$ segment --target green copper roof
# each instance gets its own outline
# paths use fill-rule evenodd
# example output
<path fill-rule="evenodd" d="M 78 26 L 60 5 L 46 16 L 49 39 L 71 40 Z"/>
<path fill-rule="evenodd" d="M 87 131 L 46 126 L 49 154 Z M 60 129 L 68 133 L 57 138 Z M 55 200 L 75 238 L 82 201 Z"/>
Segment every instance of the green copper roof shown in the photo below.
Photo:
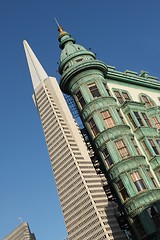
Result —
<path fill-rule="evenodd" d="M 65 45 L 64 49 L 62 50 L 60 58 L 61 62 L 67 57 L 75 53 L 79 52 L 81 53 L 82 51 L 86 51 L 86 49 L 80 45 L 79 44 L 75 44 L 71 41 L 69 40 Z"/>
<path fill-rule="evenodd" d="M 81 56 L 81 57 L 85 55 L 86 56 L 90 57 L 90 59 L 95 59 L 95 54 L 90 51 L 86 49 L 82 46 L 78 44 L 76 44 L 76 42 L 71 36 L 68 32 L 64 31 L 62 27 L 59 26 L 58 29 L 60 33 L 58 39 L 60 43 L 59 45 L 62 50 L 60 58 L 60 62 L 59 69 L 60 74 L 64 73 L 63 72 L 63 67 L 64 69 L 65 65 L 69 63 L 70 67 L 71 67 L 73 63 L 71 62 L 73 58 Z"/>

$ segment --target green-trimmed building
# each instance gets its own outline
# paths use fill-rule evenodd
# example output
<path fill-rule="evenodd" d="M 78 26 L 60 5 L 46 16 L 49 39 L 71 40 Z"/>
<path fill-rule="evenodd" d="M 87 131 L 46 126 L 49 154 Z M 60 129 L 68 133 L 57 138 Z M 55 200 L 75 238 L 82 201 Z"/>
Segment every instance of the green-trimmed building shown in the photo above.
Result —
<path fill-rule="evenodd" d="M 109 183 L 112 194 L 111 200 L 117 203 L 119 210 L 119 216 L 117 213 L 117 219 L 120 225 L 123 217 L 123 229 L 129 229 L 132 235 L 130 239 L 134 239 L 156 240 L 160 239 L 160 82 L 156 77 L 150 76 L 147 72 L 141 71 L 140 74 L 127 70 L 123 72 L 116 71 L 114 67 L 107 65 L 101 61 L 97 60 L 94 53 L 85 49 L 82 45 L 76 44 L 74 39 L 59 26 L 59 36 L 60 48 L 62 49 L 59 68 L 59 73 L 61 74 L 60 87 L 63 92 L 73 97 L 79 110 L 79 114 L 87 132 L 92 147 L 99 162 L 100 170 L 106 177 Z"/>

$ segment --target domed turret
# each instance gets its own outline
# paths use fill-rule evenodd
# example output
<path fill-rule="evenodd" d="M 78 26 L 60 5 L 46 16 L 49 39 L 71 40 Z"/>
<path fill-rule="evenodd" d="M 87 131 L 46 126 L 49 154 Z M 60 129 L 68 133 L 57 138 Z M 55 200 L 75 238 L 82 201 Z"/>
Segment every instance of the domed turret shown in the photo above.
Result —
<path fill-rule="evenodd" d="M 94 53 L 88 50 L 82 46 L 78 44 L 76 44 L 76 41 L 72 38 L 70 34 L 65 31 L 64 31 L 62 27 L 58 26 L 58 29 L 60 33 L 58 39 L 60 43 L 59 45 L 62 50 L 60 58 L 59 73 L 62 75 L 60 83 L 61 88 L 63 92 L 70 94 L 70 89 L 69 85 L 72 80 L 74 80 L 74 76 L 87 70 L 99 70 L 104 74 L 102 75 L 106 76 L 107 70 L 107 66 L 102 62 L 98 60 L 96 60 L 96 57 Z"/>

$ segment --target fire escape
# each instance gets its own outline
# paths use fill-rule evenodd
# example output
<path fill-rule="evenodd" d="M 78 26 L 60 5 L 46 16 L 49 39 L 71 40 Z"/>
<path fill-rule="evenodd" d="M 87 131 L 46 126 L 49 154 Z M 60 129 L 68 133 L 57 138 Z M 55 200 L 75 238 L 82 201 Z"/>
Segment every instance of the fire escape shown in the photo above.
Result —
<path fill-rule="evenodd" d="M 99 160 L 98 157 L 93 148 L 87 132 L 82 122 L 78 111 L 75 103 L 73 97 L 68 95 L 64 94 L 65 99 L 68 105 L 73 117 L 74 118 L 84 139 L 84 141 L 88 150 L 90 158 L 91 158 L 92 162 L 97 174 L 100 178 L 101 180 L 102 186 L 105 192 L 108 199 L 112 204 L 114 210 L 114 214 L 118 222 L 120 227 L 125 233 L 128 240 L 133 240 L 130 229 L 129 225 L 125 217 L 125 216 L 124 212 L 120 209 L 118 207 L 116 196 L 115 197 L 113 193 L 112 195 L 112 191 L 114 194 L 114 189 L 113 192 L 110 185 L 108 182 L 107 177 L 104 173 L 102 164 Z"/>

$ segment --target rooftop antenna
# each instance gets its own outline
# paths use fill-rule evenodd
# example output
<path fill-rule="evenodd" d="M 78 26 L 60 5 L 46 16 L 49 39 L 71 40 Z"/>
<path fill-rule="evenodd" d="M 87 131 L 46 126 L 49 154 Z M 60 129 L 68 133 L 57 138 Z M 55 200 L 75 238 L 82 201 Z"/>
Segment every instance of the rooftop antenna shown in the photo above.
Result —
<path fill-rule="evenodd" d="M 17 218 L 19 219 L 22 224 L 23 220 L 22 217 Z"/>
<path fill-rule="evenodd" d="M 54 16 L 54 19 L 58 27 L 58 31 L 61 33 L 59 34 L 63 33 L 67 33 L 63 31 L 63 29 L 59 24 L 56 18 Z"/>
<path fill-rule="evenodd" d="M 56 18 L 54 16 L 54 19 L 59 29 L 60 26 Z"/>

